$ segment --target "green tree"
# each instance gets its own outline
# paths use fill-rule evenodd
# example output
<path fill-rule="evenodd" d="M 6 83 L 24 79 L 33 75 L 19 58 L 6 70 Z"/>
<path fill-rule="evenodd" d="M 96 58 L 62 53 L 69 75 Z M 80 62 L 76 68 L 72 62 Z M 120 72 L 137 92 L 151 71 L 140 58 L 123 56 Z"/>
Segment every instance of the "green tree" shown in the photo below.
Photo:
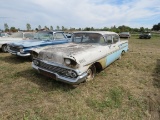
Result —
<path fill-rule="evenodd" d="M 5 32 L 9 32 L 9 28 L 7 23 L 5 23 L 4 26 Z"/>
<path fill-rule="evenodd" d="M 131 31 L 131 28 L 127 26 L 123 25 L 118 27 L 121 33 L 122 32 L 127 32 Z"/>
<path fill-rule="evenodd" d="M 50 30 L 54 31 L 53 30 L 53 26 L 50 26 Z"/>
<path fill-rule="evenodd" d="M 38 31 L 38 28 L 35 28 L 36 31 Z"/>
<path fill-rule="evenodd" d="M 63 25 L 62 27 L 62 31 L 64 31 L 65 27 Z"/>
<path fill-rule="evenodd" d="M 11 27 L 10 30 L 12 32 L 17 32 L 18 31 L 15 27 Z"/>
<path fill-rule="evenodd" d="M 105 27 L 101 30 L 104 31 L 109 31 L 110 29 L 106 27 Z"/>
<path fill-rule="evenodd" d="M 27 22 L 26 27 L 28 31 L 31 30 L 31 25 L 28 23 Z"/>
<path fill-rule="evenodd" d="M 90 31 L 92 29 L 88 27 L 86 27 L 85 29 L 84 27 L 84 31 Z"/>
<path fill-rule="evenodd" d="M 38 29 L 41 30 L 41 25 L 40 26 L 39 24 Z"/>
<path fill-rule="evenodd" d="M 144 32 L 145 31 L 144 27 L 140 27 L 140 32 Z"/>
<path fill-rule="evenodd" d="M 160 29 L 160 23 L 154 25 L 153 26 L 152 30 L 159 31 Z"/>
<path fill-rule="evenodd" d="M 61 29 L 59 28 L 61 27 L 57 26 L 57 30 Z"/>
<path fill-rule="evenodd" d="M 45 30 L 49 30 L 49 29 L 46 25 L 44 28 Z"/>
<path fill-rule="evenodd" d="M 92 31 L 94 31 L 94 28 L 92 27 L 89 29 Z"/>
<path fill-rule="evenodd" d="M 83 29 L 80 28 L 77 30 L 81 31 Z"/>

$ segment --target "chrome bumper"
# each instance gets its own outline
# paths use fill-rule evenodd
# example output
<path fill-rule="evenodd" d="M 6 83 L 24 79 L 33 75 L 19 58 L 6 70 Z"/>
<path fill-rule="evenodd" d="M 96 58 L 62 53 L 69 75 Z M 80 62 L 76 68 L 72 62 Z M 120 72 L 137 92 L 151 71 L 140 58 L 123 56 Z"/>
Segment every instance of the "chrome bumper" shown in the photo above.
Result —
<path fill-rule="evenodd" d="M 32 61 L 32 67 L 38 71 L 40 73 L 39 69 L 40 69 L 48 73 L 52 74 L 56 76 L 56 80 L 59 81 L 74 85 L 78 84 L 82 82 L 86 79 L 87 75 L 87 73 L 84 73 L 80 75 L 76 78 L 68 78 L 61 76 L 58 74 L 47 70 L 42 68 L 39 68 L 37 65 L 36 67 Z"/>
<path fill-rule="evenodd" d="M 22 53 L 9 50 L 8 52 L 14 55 L 20 56 L 23 57 L 28 57 L 32 54 L 28 53 L 22 54 Z"/>

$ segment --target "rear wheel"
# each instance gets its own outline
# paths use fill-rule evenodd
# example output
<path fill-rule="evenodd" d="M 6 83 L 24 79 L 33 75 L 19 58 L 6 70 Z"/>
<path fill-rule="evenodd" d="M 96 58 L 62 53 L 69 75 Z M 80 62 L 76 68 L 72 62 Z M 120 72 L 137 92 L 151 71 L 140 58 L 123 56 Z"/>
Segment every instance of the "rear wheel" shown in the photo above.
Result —
<path fill-rule="evenodd" d="M 86 82 L 89 81 L 93 80 L 95 76 L 96 72 L 96 69 L 94 65 L 92 65 L 87 71 L 87 75 Z"/>
<path fill-rule="evenodd" d="M 2 51 L 6 53 L 7 51 L 8 53 L 7 46 L 8 45 L 3 45 L 2 47 Z"/>

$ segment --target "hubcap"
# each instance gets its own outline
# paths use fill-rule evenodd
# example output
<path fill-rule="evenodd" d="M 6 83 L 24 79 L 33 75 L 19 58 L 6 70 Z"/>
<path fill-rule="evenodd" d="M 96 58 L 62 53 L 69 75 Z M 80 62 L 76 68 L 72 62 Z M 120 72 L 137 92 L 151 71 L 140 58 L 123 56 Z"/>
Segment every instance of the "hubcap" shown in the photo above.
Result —
<path fill-rule="evenodd" d="M 3 46 L 3 52 L 7 52 L 7 47 L 5 46 Z"/>

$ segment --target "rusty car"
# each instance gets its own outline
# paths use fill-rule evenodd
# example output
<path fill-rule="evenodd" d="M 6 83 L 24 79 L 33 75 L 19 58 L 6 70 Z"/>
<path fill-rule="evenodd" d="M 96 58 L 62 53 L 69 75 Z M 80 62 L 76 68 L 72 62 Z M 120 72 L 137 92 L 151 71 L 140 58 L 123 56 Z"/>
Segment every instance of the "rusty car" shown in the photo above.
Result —
<path fill-rule="evenodd" d="M 67 44 L 63 44 L 59 45 L 49 46 L 36 53 L 36 51 L 34 51 L 35 56 L 33 59 L 32 63 L 32 67 L 38 71 L 39 73 L 52 78 L 58 81 L 60 81 L 71 84 L 78 84 L 82 82 L 93 80 L 96 74 L 96 71 L 101 70 L 105 68 L 118 59 L 120 59 L 122 55 L 128 51 L 128 40 L 121 41 L 119 36 L 118 34 L 114 32 L 104 31 L 82 31 L 78 32 L 74 32 L 72 35 L 72 42 Z"/>

